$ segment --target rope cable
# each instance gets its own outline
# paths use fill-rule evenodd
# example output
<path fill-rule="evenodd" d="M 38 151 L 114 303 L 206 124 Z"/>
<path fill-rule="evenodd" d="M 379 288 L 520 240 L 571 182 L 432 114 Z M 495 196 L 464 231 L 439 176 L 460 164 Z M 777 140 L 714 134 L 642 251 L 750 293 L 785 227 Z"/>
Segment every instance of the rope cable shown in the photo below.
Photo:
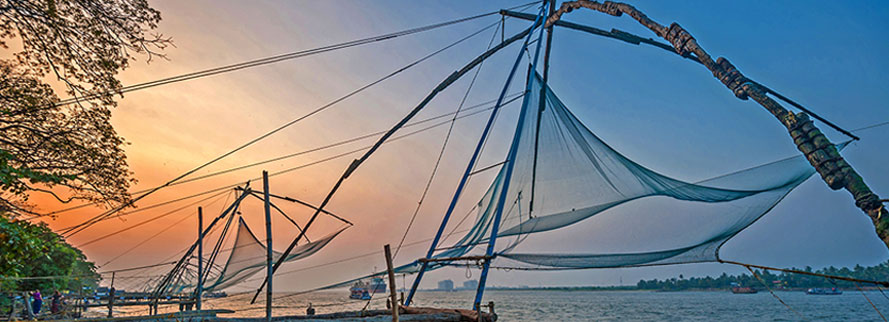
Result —
<path fill-rule="evenodd" d="M 857 289 L 872 307 L 878 314 L 884 322 L 888 320 L 886 318 L 875 305 L 869 298 L 862 289 L 858 283 L 854 283 Z"/>
<path fill-rule="evenodd" d="M 67 98 L 55 103 L 55 106 L 59 106 L 93 100 L 102 97 L 150 88 L 152 87 L 205 77 L 279 62 L 361 45 L 393 39 L 399 37 L 432 30 L 497 14 L 499 10 L 472 16 L 443 22 L 404 30 L 387 34 L 380 35 L 304 50 L 271 56 L 247 61 L 188 73 L 142 83 L 126 86 L 118 90 L 77 97 Z M 510 10 L 533 4 L 533 3 L 511 7 Z"/>
<path fill-rule="evenodd" d="M 359 149 L 350 151 L 336 155 L 335 156 L 312 162 L 278 172 L 269 174 L 270 177 L 312 165 L 317 164 L 350 155 L 367 149 L 369 147 L 364 147 Z M 441 126 L 448 123 L 450 121 L 446 121 L 440 123 L 395 137 L 390 140 L 390 142 L 394 141 L 423 132 L 427 131 L 435 127 Z M 224 189 L 228 189 L 241 184 L 240 183 L 210 190 L 181 198 L 171 201 L 164 202 L 161 204 L 167 204 L 172 202 L 184 200 Z M 488 108 L 482 110 L 467 114 L 462 115 L 457 118 L 460 119 L 478 114 L 492 108 Z M 518 95 L 503 104 L 504 107 L 524 96 L 522 95 Z M 187 247 L 165 259 L 167 261 L 186 251 L 188 247 Z M 125 214 L 128 214 L 153 207 L 155 205 L 139 209 Z M 471 211 L 461 220 L 461 224 L 466 219 L 471 212 Z M 456 227 L 447 235 L 449 236 L 454 233 L 457 227 Z M 219 227 L 217 226 L 207 235 L 209 235 Z M 234 247 L 232 247 L 221 251 L 231 250 Z"/>
<path fill-rule="evenodd" d="M 478 66 L 452 118 L 438 154 L 437 158 L 417 205 L 399 242 L 392 256 L 392 260 L 395 260 L 424 202 L 433 181 L 437 173 L 447 147 L 458 116 L 463 109 L 465 103 L 485 62 L 481 62 Z M 501 26 L 497 26 L 485 50 L 489 50 L 493 44 L 499 30 Z"/>
<path fill-rule="evenodd" d="M 151 205 L 108 218 L 114 218 L 132 214 L 173 203 L 201 196 L 207 194 L 236 187 L 242 184 L 242 182 L 211 189 L 201 192 L 171 200 Z M 359 148 L 325 158 L 300 165 L 269 174 L 270 177 L 279 175 L 322 163 L 337 159 L 369 149 L 370 145 Z M 444 121 L 395 137 L 385 143 L 397 141 L 429 130 L 446 124 L 450 121 Z M 479 110 L 472 113 L 462 115 L 457 119 L 461 119 L 476 115 L 493 108 L 493 106 L 485 109 Z M 503 106 L 513 102 L 522 97 L 522 95 L 518 95 L 503 104 Z M 247 181 L 252 181 L 262 179 L 258 177 Z"/>
<path fill-rule="evenodd" d="M 806 318 L 781 299 L 781 298 L 777 296 L 762 278 L 749 266 L 743 266 L 765 287 L 774 298 L 775 298 L 782 304 L 795 314 L 802 320 L 807 320 Z"/>
<path fill-rule="evenodd" d="M 91 226 L 96 222 L 117 212 L 131 205 L 145 197 L 180 180 L 216 162 L 233 154 L 301 121 L 325 110 L 369 88 L 401 73 L 406 70 L 446 50 L 455 46 L 492 27 L 497 25 L 497 23 L 486 25 L 481 29 L 423 57 L 405 66 L 332 101 L 312 111 L 282 125 L 243 144 L 203 164 L 184 173 L 161 185 L 156 187 L 133 199 L 113 209 L 94 217 L 79 225 L 75 229 L 64 231 L 62 234 L 66 237 L 70 237 Z"/>

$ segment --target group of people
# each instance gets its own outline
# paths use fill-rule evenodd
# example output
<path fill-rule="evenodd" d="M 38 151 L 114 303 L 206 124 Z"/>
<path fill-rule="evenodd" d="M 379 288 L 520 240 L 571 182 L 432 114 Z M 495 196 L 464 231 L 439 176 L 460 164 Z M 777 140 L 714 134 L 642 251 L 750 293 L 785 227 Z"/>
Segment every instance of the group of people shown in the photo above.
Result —
<path fill-rule="evenodd" d="M 36 315 L 39 314 L 43 306 L 43 298 L 39 290 L 34 290 L 30 295 L 32 299 L 31 304 L 32 313 Z M 62 295 L 57 289 L 53 294 L 51 298 L 51 303 L 50 310 L 52 314 L 56 314 L 61 311 L 62 299 Z"/>

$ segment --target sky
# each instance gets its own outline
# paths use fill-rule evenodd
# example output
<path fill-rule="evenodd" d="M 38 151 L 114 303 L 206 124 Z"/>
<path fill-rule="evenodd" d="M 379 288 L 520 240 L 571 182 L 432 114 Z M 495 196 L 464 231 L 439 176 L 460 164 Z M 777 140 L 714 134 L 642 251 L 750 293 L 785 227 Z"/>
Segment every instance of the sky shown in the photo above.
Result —
<path fill-rule="evenodd" d="M 113 125 L 127 140 L 127 158 L 139 182 L 132 191 L 153 187 L 484 27 L 489 29 L 394 77 L 200 171 L 199 175 L 295 152 L 390 128 L 444 78 L 485 50 L 501 17 L 496 15 L 453 26 L 337 51 L 125 94 L 113 112 Z M 799 154 L 785 130 L 768 112 L 754 102 L 738 100 L 703 67 L 663 51 L 557 28 L 554 34 L 549 84 L 561 99 L 594 133 L 631 159 L 667 175 L 694 181 Z M 877 1 L 630 2 L 660 24 L 681 23 L 713 57 L 725 56 L 747 76 L 799 102 L 846 129 L 854 129 L 889 120 L 889 45 L 882 31 L 889 30 L 889 3 Z M 164 17 L 157 31 L 172 37 L 175 45 L 165 51 L 169 60 L 137 61 L 119 76 L 125 86 L 227 64 L 393 32 L 525 4 L 517 1 L 376 1 L 303 1 L 279 2 L 203 1 L 151 1 Z M 303 290 L 355 277 L 384 267 L 382 244 L 398 244 L 415 209 L 448 128 L 439 127 L 384 146 L 347 180 L 326 209 L 356 223 L 315 257 L 285 265 L 275 283 L 277 290 Z M 727 243 L 720 253 L 725 259 L 772 266 L 814 267 L 872 265 L 889 260 L 889 253 L 846 191 L 832 191 L 815 177 L 801 185 L 767 215 Z M 102 271 L 152 264 L 171 259 L 196 238 L 196 206 L 204 206 L 206 223 L 232 196 L 227 194 L 187 207 L 195 199 L 145 210 L 99 224 L 67 240 L 76 246 L 180 208 L 184 209 L 115 236 L 81 247 Z M 438 173 L 395 264 L 406 263 L 422 256 L 439 222 L 486 119 L 485 113 L 458 120 Z M 720 264 L 687 264 L 674 266 L 552 272 L 493 271 L 488 285 L 600 285 L 633 284 L 640 279 L 743 273 L 743 268 Z M 165 189 L 138 203 L 140 208 L 224 185 L 242 183 L 260 176 L 262 169 L 274 173 L 333 156 L 372 143 L 365 140 Z M 271 176 L 271 192 L 318 204 L 355 155 Z M 889 172 L 886 165 L 888 126 L 856 132 L 861 138 L 842 153 L 876 193 L 889 197 Z M 496 98 L 520 46 L 512 45 L 486 62 L 466 102 L 470 106 Z M 656 37 L 630 18 L 579 10 L 563 16 L 564 20 L 607 29 L 616 28 L 647 37 Z M 493 164 L 502 159 L 517 116 L 515 103 L 503 109 L 480 164 Z M 416 119 L 432 117 L 455 110 L 469 83 L 466 76 L 434 100 Z M 585 252 L 583 225 L 567 229 L 545 247 L 554 252 Z M 468 211 L 493 178 L 491 173 L 475 176 L 457 213 Z M 274 216 L 273 246 L 280 251 L 295 237 L 296 230 L 280 216 Z M 432 288 L 439 279 L 478 279 L 478 271 L 446 269 L 427 275 L 421 286 Z M 48 222 L 53 229 L 65 228 L 102 211 L 94 208 L 67 212 Z M 243 206 L 242 215 L 257 235 L 264 236 L 261 203 L 253 199 Z M 341 227 L 337 221 L 322 217 L 308 234 L 316 239 Z M 295 205 L 278 204 L 302 224 L 312 212 Z M 506 20 L 506 37 L 530 25 L 530 21 Z M 819 122 L 820 127 L 834 143 L 847 139 Z M 45 200 L 39 206 L 45 210 L 64 208 Z M 365 254 L 371 254 L 335 265 L 324 264 Z M 256 280 L 231 291 L 249 290 Z"/>

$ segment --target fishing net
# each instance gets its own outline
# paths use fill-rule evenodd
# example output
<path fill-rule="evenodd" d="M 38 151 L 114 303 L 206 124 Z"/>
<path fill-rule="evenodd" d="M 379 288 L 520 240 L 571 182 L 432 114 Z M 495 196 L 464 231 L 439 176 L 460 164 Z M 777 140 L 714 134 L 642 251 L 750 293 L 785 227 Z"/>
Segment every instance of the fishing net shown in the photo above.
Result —
<path fill-rule="evenodd" d="M 249 278 L 266 269 L 266 247 L 253 233 L 242 218 L 238 219 L 238 228 L 232 249 L 226 263 L 220 267 L 211 271 L 202 289 L 206 292 L 217 290 L 222 290 L 237 284 Z M 334 232 L 317 240 L 294 247 L 284 262 L 295 261 L 312 255 L 318 252 L 343 231 L 349 227 L 344 227 Z M 196 284 L 196 274 L 190 274 L 183 278 L 174 289 L 179 292 L 193 290 Z M 275 262 L 281 257 L 282 253 L 273 250 L 273 258 Z"/>
<path fill-rule="evenodd" d="M 765 214 L 793 189 L 815 173 L 803 156 L 790 158 L 698 182 L 687 182 L 662 175 L 629 159 L 606 144 L 576 118 L 548 87 L 543 92 L 540 78 L 536 74 L 530 78 L 530 91 L 526 94 L 511 148 L 515 156 L 512 173 L 503 167 L 479 203 L 476 221 L 467 234 L 435 256 L 439 258 L 463 256 L 489 241 L 497 208 L 502 199 L 502 213 L 496 251 L 499 261 L 518 268 L 561 269 L 599 268 L 715 261 L 721 245 Z M 530 235 L 567 227 L 588 220 L 589 232 L 606 236 L 607 244 L 597 245 L 603 251 L 583 254 L 568 254 L 556 249 L 532 253 L 518 252 L 516 248 Z M 647 207 L 632 207 L 632 203 L 646 203 Z"/>
<path fill-rule="evenodd" d="M 432 257 L 438 260 L 482 253 L 489 242 L 498 205 L 503 202 L 494 267 L 539 270 L 554 270 L 643 266 L 715 261 L 719 259 L 719 248 L 728 240 L 755 222 L 782 200 L 788 193 L 815 173 L 803 156 L 792 157 L 697 182 L 690 182 L 668 177 L 634 162 L 609 146 L 578 120 L 547 86 L 543 92 L 540 76 L 535 74 L 529 80 L 531 89 L 525 94 L 519 121 L 510 150 L 516 153 L 512 172 L 503 166 L 478 203 L 474 224 L 459 240 L 438 250 Z M 536 252 L 521 251 L 528 237 L 551 233 L 582 222 L 586 225 L 582 234 L 602 235 L 596 245 L 587 245 L 601 250 L 587 253 L 565 253 L 558 242 L 545 244 L 556 245 L 555 249 L 530 248 Z M 419 271 L 420 261 L 415 261 L 393 269 L 396 273 L 411 274 Z M 376 273 L 315 289 L 319 290 L 348 286 L 354 282 L 383 274 Z M 445 260 L 430 262 L 427 270 L 463 264 Z"/>

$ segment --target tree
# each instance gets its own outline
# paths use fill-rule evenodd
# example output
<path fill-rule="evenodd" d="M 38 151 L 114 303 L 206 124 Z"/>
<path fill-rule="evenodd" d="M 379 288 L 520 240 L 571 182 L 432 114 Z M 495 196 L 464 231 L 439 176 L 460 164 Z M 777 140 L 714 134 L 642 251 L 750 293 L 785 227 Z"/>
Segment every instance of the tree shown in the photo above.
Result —
<path fill-rule="evenodd" d="M 94 264 L 86 260 L 86 256 L 79 250 L 64 241 L 61 237 L 50 230 L 45 223 L 32 224 L 26 221 L 17 221 L 4 216 L 0 216 L 0 276 L 4 277 L 0 282 L 0 289 L 7 290 L 30 290 L 39 289 L 43 290 L 64 289 L 75 290 L 81 286 L 96 285 L 99 278 Z M 53 279 L 28 279 L 24 280 L 8 279 L 18 277 L 40 277 L 52 275 Z"/>
<path fill-rule="evenodd" d="M 160 13 L 149 6 L 146 0 L 93 1 L 87 0 L 0 0 L 0 48 L 9 49 L 9 41 L 14 39 L 20 43 L 21 50 L 12 54 L 12 59 L 0 59 L 0 178 L 0 210 L 15 215 L 38 214 L 28 199 L 34 192 L 50 195 L 63 204 L 76 200 L 100 203 L 110 207 L 127 203 L 130 199 L 128 189 L 135 180 L 128 166 L 123 148 L 125 141 L 110 125 L 111 108 L 116 107 L 115 96 L 122 89 L 116 74 L 128 67 L 135 54 L 146 56 L 149 62 L 155 57 L 165 57 L 159 52 L 172 42 L 159 34 L 149 34 L 161 19 Z M 76 101 L 72 104 L 62 104 L 49 81 L 54 82 Z"/>

